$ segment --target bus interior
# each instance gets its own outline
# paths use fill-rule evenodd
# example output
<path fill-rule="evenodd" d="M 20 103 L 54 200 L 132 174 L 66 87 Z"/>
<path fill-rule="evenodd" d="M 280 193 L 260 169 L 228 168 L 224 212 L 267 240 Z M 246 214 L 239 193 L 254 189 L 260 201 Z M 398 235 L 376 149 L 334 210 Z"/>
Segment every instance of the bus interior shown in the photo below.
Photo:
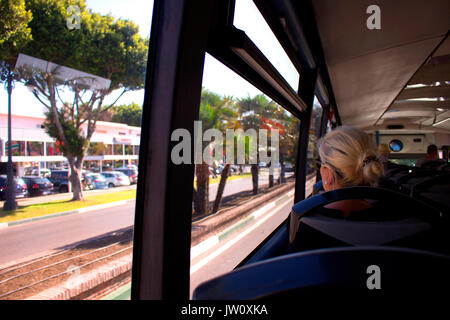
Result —
<path fill-rule="evenodd" d="M 446 0 L 378 1 L 373 12 L 368 10 L 372 3 L 366 0 L 354 1 L 316 0 L 311 1 L 267 0 L 253 2 L 299 74 L 298 87 L 292 86 L 245 32 L 232 24 L 237 0 L 210 0 L 155 0 L 145 92 L 134 239 L 131 299 L 247 299 L 276 298 L 306 294 L 317 289 L 348 288 L 366 292 L 367 267 L 371 265 L 381 266 L 383 290 L 405 288 L 449 286 L 449 203 L 450 87 L 450 2 Z M 299 120 L 297 155 L 294 167 L 295 190 L 292 210 L 288 217 L 232 270 L 192 287 L 190 280 L 194 165 L 177 165 L 170 161 L 170 153 L 174 145 L 170 134 L 179 127 L 193 133 L 198 114 L 205 54 L 209 54 L 272 99 Z M 318 137 L 341 125 L 355 126 L 365 131 L 376 143 L 389 145 L 391 164 L 380 187 L 355 187 L 327 192 L 305 188 L 309 177 L 311 121 L 315 97 L 320 103 L 321 109 Z M 394 216 L 373 223 L 324 219 L 310 214 L 314 209 L 332 202 L 354 198 L 374 200 L 380 202 L 380 212 L 391 211 Z M 437 145 L 442 162 L 425 168 L 414 167 L 415 160 L 425 156 L 429 144 Z"/>

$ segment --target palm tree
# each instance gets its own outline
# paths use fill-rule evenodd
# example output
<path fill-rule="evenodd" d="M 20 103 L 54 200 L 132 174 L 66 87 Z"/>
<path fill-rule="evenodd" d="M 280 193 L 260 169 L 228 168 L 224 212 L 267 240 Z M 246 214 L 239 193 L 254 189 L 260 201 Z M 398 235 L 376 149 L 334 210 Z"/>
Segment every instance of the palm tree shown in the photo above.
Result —
<path fill-rule="evenodd" d="M 223 132 L 234 125 L 233 119 L 235 119 L 237 114 L 233 109 L 233 101 L 232 97 L 225 97 L 223 98 L 216 94 L 205 89 L 202 90 L 199 118 L 202 122 L 203 129 L 215 128 Z M 196 164 L 197 190 L 194 189 L 194 210 L 201 215 L 209 214 L 209 165 L 203 161 L 201 164 Z M 213 208 L 213 212 L 217 211 L 220 205 L 226 180 L 230 170 L 230 164 L 227 164 L 222 172 L 217 195 Z M 202 150 L 209 145 L 207 142 L 203 142 Z"/>
<path fill-rule="evenodd" d="M 239 99 L 236 105 L 238 110 L 239 116 L 239 120 L 244 131 L 249 129 L 253 129 L 257 130 L 261 128 L 262 120 L 263 116 L 267 118 L 272 118 L 277 108 L 276 104 L 272 101 L 268 100 L 263 94 L 259 94 L 252 98 L 249 96 L 245 98 Z M 251 164 L 251 169 L 253 189 L 253 193 L 255 196 L 258 192 L 258 177 L 259 169 L 258 165 L 259 161 L 259 156 L 258 156 L 256 164 Z M 258 148 L 257 153 L 259 155 L 259 150 Z M 273 181 L 273 175 L 272 178 Z"/>

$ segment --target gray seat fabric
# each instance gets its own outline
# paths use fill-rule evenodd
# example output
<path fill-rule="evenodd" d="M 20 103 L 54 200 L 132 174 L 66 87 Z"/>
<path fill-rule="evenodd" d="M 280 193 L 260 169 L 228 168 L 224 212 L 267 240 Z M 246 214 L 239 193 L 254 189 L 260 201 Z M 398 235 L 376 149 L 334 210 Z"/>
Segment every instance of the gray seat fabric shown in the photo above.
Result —
<path fill-rule="evenodd" d="M 302 217 L 301 222 L 319 231 L 336 239 L 344 242 L 350 245 L 381 245 L 408 237 L 421 232 L 431 229 L 432 225 L 416 218 L 410 218 L 397 221 L 379 222 L 352 221 L 315 215 L 317 216 Z"/>

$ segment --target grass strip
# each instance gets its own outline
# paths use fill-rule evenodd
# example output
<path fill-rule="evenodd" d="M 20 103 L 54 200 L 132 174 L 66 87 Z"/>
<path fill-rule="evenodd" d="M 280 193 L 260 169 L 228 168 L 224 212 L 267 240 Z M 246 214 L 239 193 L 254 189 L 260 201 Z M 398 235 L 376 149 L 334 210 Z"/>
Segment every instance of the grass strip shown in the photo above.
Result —
<path fill-rule="evenodd" d="M 117 201 L 133 199 L 136 198 L 136 190 L 125 190 L 127 191 L 122 191 L 92 196 L 86 196 L 84 201 L 60 200 L 46 203 L 36 204 L 25 206 L 21 206 L 15 211 L 0 211 L 0 223 L 4 223 L 47 215 L 61 212 L 70 211 L 78 209 Z"/>

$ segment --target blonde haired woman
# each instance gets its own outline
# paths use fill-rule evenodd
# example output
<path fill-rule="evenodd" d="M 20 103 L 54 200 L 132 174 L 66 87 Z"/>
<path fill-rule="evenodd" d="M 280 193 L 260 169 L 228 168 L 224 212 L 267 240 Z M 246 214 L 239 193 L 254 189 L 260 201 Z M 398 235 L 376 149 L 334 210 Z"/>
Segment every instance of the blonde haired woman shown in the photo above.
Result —
<path fill-rule="evenodd" d="M 321 164 L 320 171 L 323 183 L 324 190 L 329 191 L 344 187 L 359 186 L 375 186 L 384 172 L 383 165 L 379 158 L 376 145 L 366 133 L 354 127 L 346 126 L 341 126 L 330 132 L 325 136 L 319 140 L 318 145 Z M 335 210 L 335 214 L 341 214 L 344 218 L 349 218 L 352 212 L 365 210 L 370 208 L 371 206 L 367 201 L 358 199 L 346 200 L 332 203 L 323 208 Z"/>

